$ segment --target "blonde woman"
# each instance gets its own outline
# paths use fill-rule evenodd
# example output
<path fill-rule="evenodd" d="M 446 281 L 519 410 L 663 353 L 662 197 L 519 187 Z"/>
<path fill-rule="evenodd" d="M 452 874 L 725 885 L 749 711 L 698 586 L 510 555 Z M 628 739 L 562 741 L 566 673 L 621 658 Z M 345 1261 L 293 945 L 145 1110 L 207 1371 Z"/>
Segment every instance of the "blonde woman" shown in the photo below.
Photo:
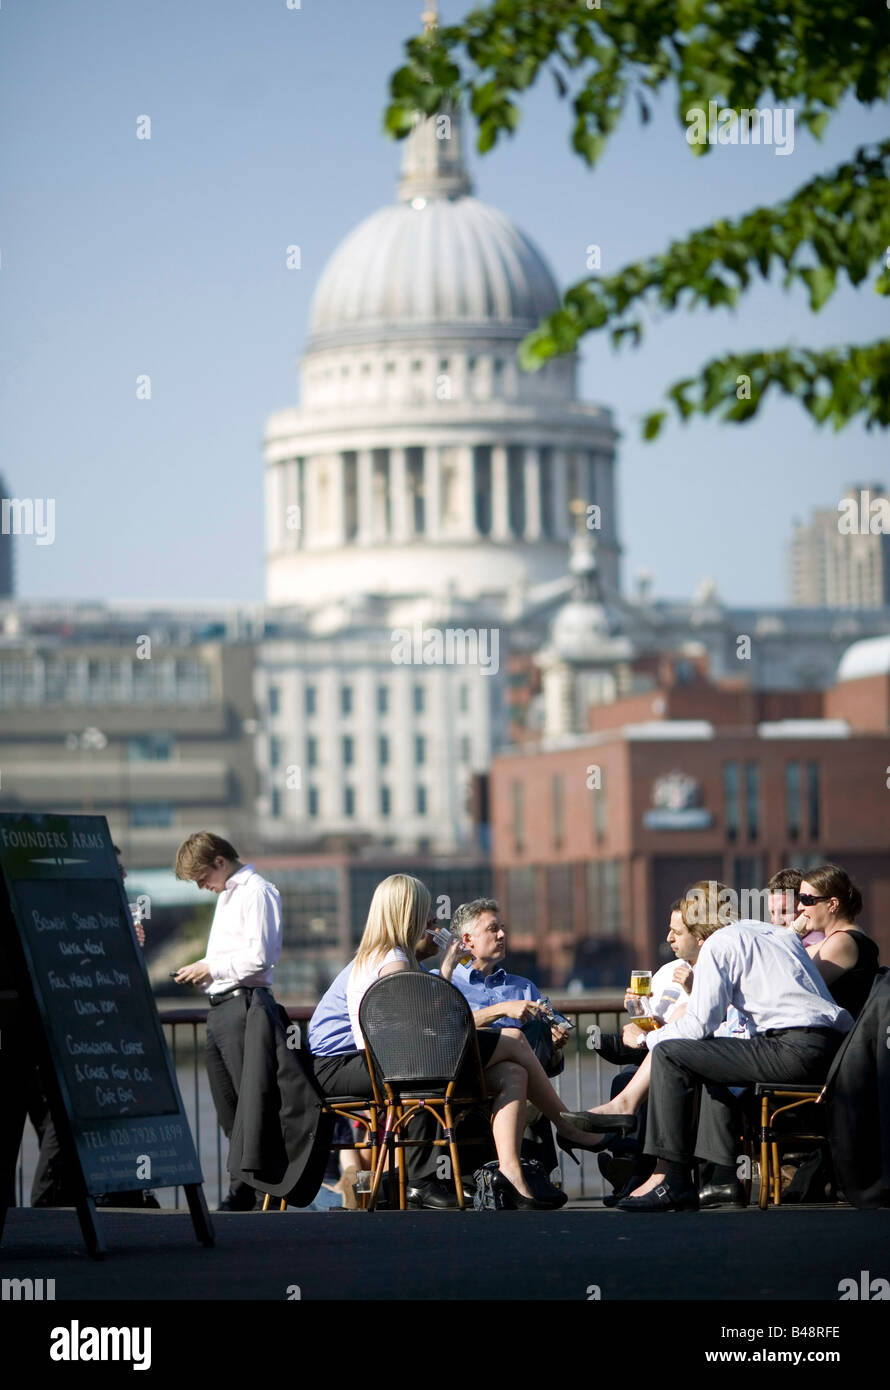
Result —
<path fill-rule="evenodd" d="M 316 1077 L 325 1094 L 373 1094 L 357 1016 L 363 995 L 378 980 L 399 972 L 419 969 L 415 954 L 430 920 L 430 893 L 418 879 L 399 873 L 382 881 L 375 890 L 364 932 L 350 972 L 346 993 L 346 1003 L 352 1031 L 353 1051 L 312 1058 Z M 555 1124 L 563 1147 L 596 1148 L 587 1135 L 561 1116 L 562 1103 L 522 1034 L 508 1036 L 484 1029 L 476 1031 L 480 1055 L 492 1104 L 492 1130 L 501 1175 L 513 1189 L 513 1202 L 520 1207 L 553 1206 L 565 1199 L 552 1188 L 553 1199 L 536 1198 L 528 1188 L 518 1159 L 526 1120 L 526 1101 L 530 1101 Z M 446 954 L 444 965 L 454 963 Z M 455 957 L 462 947 L 456 942 Z"/>

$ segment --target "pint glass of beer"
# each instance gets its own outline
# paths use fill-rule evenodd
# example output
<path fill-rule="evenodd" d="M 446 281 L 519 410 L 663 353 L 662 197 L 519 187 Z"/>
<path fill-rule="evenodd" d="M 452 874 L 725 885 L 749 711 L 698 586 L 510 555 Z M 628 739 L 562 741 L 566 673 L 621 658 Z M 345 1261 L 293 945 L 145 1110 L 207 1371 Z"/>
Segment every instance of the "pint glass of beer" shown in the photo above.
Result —
<path fill-rule="evenodd" d="M 650 1031 L 659 1025 L 652 1015 L 652 1004 L 651 991 L 652 972 L 647 970 L 632 970 L 626 1005 L 628 1013 L 632 1021 L 643 1031 Z"/>

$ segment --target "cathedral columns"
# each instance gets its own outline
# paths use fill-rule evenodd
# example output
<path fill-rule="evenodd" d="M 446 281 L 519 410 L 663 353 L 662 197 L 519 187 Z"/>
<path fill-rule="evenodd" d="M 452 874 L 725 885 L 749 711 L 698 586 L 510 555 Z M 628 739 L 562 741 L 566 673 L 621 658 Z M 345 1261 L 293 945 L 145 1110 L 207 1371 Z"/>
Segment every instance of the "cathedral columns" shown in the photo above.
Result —
<path fill-rule="evenodd" d="M 406 471 L 406 450 L 402 447 L 397 446 L 390 449 L 389 457 L 390 522 L 393 541 L 403 542 L 410 538 L 411 532 L 408 513 L 409 499 Z"/>
<path fill-rule="evenodd" d="M 424 447 L 425 530 L 425 535 L 431 539 L 439 539 L 441 532 L 441 452 L 438 446 L 427 443 Z"/>
<path fill-rule="evenodd" d="M 553 448 L 551 455 L 551 476 L 553 515 L 553 534 L 555 539 L 567 539 L 571 532 L 567 483 L 567 468 L 568 464 L 567 451 L 561 448 Z"/>
<path fill-rule="evenodd" d="M 524 469 L 525 510 L 526 517 L 524 539 L 529 540 L 540 539 L 541 529 L 540 496 L 540 456 L 538 446 L 525 446 L 523 463 Z"/>
<path fill-rule="evenodd" d="M 457 448 L 460 525 L 461 534 L 476 539 L 479 533 L 476 526 L 475 505 L 475 476 L 473 446 L 461 444 Z"/>
<path fill-rule="evenodd" d="M 501 443 L 492 446 L 491 465 L 492 513 L 491 538 L 495 540 L 506 540 L 510 538 L 508 502 L 508 484 L 507 447 Z"/>
<path fill-rule="evenodd" d="M 357 456 L 358 522 L 357 542 L 362 545 L 370 545 L 374 540 L 373 516 L 373 470 L 372 451 L 368 449 L 360 449 Z"/>

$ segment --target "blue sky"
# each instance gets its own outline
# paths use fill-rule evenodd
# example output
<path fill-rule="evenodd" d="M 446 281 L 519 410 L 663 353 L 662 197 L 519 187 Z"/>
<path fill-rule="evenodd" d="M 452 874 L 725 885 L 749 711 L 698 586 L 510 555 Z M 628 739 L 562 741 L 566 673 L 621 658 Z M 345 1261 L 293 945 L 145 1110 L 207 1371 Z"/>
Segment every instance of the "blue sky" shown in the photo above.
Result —
<path fill-rule="evenodd" d="M 394 196 L 400 150 L 380 133 L 388 73 L 400 63 L 402 41 L 419 27 L 422 0 L 304 0 L 297 11 L 281 0 L 79 0 L 6 0 L 0 11 L 0 107 L 3 171 L 0 289 L 3 319 L 0 469 L 13 495 L 56 498 L 56 541 L 50 547 L 17 541 L 17 588 L 24 597 L 260 600 L 263 596 L 263 425 L 268 412 L 293 403 L 312 290 L 330 253 L 355 223 Z M 785 550 L 794 517 L 835 502 L 847 483 L 887 479 L 887 435 L 816 430 L 798 407 L 775 400 L 747 427 L 672 424 L 656 444 L 639 441 L 639 419 L 671 381 L 721 352 L 759 346 L 871 340 L 887 331 L 887 300 L 845 287 L 819 316 L 810 315 L 803 295 L 759 286 L 737 313 L 681 313 L 652 326 L 643 349 L 616 353 L 598 335 L 583 344 L 582 395 L 613 407 L 621 432 L 619 486 L 626 590 L 640 567 L 652 570 L 658 595 L 682 597 L 711 575 L 725 601 L 769 605 L 785 601 Z M 695 160 L 666 96 L 648 128 L 630 111 L 600 165 L 591 173 L 568 147 L 569 113 L 548 82 L 529 93 L 517 137 L 485 157 L 469 156 L 477 195 L 511 215 L 547 256 L 561 286 L 583 276 L 588 243 L 602 246 L 604 272 L 656 250 L 702 223 L 775 200 L 887 130 L 887 108 L 845 107 L 818 143 L 798 128 L 793 155 L 728 145 Z M 284 251 L 292 242 L 302 246 L 302 270 L 287 271 Z M 136 377 L 151 374 L 152 401 L 136 400 Z M 151 141 L 136 139 L 137 116 L 151 116 Z M 444 0 L 444 19 L 463 13 L 466 4 Z"/>

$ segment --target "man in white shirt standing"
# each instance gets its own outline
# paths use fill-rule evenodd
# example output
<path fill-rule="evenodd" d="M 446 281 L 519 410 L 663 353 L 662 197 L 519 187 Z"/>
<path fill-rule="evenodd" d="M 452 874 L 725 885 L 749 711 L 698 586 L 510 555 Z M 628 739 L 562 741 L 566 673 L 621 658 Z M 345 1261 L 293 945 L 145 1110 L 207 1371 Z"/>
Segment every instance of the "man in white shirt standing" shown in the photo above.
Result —
<path fill-rule="evenodd" d="M 190 983 L 205 990 L 209 1005 L 205 1058 L 212 1095 L 221 1127 L 230 1139 L 241 1085 L 247 1015 L 254 989 L 269 989 L 282 944 L 281 900 L 277 889 L 258 874 L 252 863 L 242 865 L 232 844 L 211 832 L 198 832 L 183 842 L 177 853 L 175 871 L 178 878 L 196 882 L 198 886 L 219 896 L 204 958 L 177 971 L 176 983 Z M 254 1210 L 256 1190 L 241 1181 L 233 1181 L 219 1211 Z"/>
<path fill-rule="evenodd" d="M 851 1016 L 834 1002 L 819 973 L 793 932 L 747 919 L 727 925 L 703 942 L 695 970 L 692 991 L 684 1016 L 647 1035 L 646 1044 L 653 1055 L 645 1150 L 656 1159 L 655 1172 L 617 1207 L 622 1210 L 647 1212 L 698 1208 L 698 1195 L 692 1183 L 692 1163 L 695 1156 L 715 1164 L 719 1182 L 725 1175 L 735 1177 L 736 1142 L 731 1099 L 724 1087 L 760 1081 L 809 1084 L 824 1081 L 836 1049 L 853 1024 Z M 746 1015 L 754 1027 L 753 1038 L 714 1037 L 731 1005 Z M 695 1095 L 698 1088 L 703 1088 L 697 1136 L 693 1124 Z"/>

